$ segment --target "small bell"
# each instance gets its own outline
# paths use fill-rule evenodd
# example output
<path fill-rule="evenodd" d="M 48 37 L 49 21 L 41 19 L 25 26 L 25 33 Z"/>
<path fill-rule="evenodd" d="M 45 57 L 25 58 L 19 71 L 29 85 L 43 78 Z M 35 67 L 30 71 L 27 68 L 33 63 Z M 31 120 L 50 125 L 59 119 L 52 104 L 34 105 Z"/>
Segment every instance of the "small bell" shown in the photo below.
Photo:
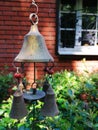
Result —
<path fill-rule="evenodd" d="M 50 95 L 54 94 L 54 91 L 48 81 L 46 80 L 43 84 L 43 90 L 46 94 Z"/>
<path fill-rule="evenodd" d="M 44 104 L 41 110 L 41 114 L 44 116 L 56 116 L 59 112 L 56 102 L 55 98 L 55 94 L 53 89 L 50 84 L 49 84 L 47 80 L 44 82 L 43 89 L 46 93 L 46 95 L 44 99 Z"/>
<path fill-rule="evenodd" d="M 53 88 L 50 86 L 52 85 L 50 85 L 46 92 L 47 95 L 55 95 Z"/>
<path fill-rule="evenodd" d="M 50 86 L 50 85 L 46 79 L 43 84 L 43 91 L 46 93 L 48 89 Z"/>
<path fill-rule="evenodd" d="M 48 116 L 51 117 L 56 116 L 59 112 L 56 102 L 55 97 L 55 95 L 46 95 L 44 102 L 44 104 L 41 110 L 41 114 L 44 116 Z"/>
<path fill-rule="evenodd" d="M 38 28 L 36 24 L 32 25 L 30 30 L 29 33 L 24 36 L 24 40 L 23 45 L 19 53 L 14 60 L 14 61 L 19 62 L 49 62 L 54 61 L 54 60 L 48 51 L 47 47 L 46 46 L 44 38 L 40 33 L 38 30 Z"/>
<path fill-rule="evenodd" d="M 15 119 L 19 119 L 17 120 L 21 119 L 27 115 L 27 111 L 26 106 L 24 101 L 23 94 L 22 95 L 21 90 L 20 92 L 19 90 L 15 92 L 13 96 L 13 101 L 11 109 L 10 114 L 9 114 L 11 118 Z"/>

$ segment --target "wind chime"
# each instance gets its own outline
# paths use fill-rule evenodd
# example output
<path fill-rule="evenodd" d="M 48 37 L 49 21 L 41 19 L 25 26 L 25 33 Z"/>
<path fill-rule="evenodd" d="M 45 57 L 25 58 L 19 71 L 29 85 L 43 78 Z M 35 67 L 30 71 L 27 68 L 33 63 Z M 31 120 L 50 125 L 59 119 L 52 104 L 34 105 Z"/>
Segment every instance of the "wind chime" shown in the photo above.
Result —
<path fill-rule="evenodd" d="M 17 89 L 13 95 L 13 100 L 11 109 L 10 114 L 9 114 L 11 118 L 17 119 L 19 120 L 23 118 L 28 114 L 25 104 L 25 100 L 32 101 L 36 101 L 41 99 L 44 98 L 44 104 L 41 109 L 41 114 L 44 116 L 54 116 L 58 114 L 59 112 L 59 110 L 58 110 L 55 98 L 55 94 L 51 86 L 47 80 L 43 83 L 43 88 L 42 90 L 38 90 L 36 86 L 37 86 L 36 80 L 35 69 L 35 63 L 38 62 L 48 63 L 49 62 L 54 62 L 54 60 L 53 58 L 48 51 L 47 47 L 46 46 L 44 38 L 40 33 L 37 26 L 38 22 L 38 14 L 37 16 L 38 11 L 38 7 L 35 2 L 36 1 L 32 0 L 32 2 L 31 6 L 35 6 L 33 7 L 36 8 L 36 9 L 35 13 L 31 13 L 29 17 L 31 23 L 31 27 L 29 32 L 24 36 L 24 41 L 21 49 L 18 55 L 15 57 L 14 62 L 20 63 L 23 70 L 23 66 L 25 62 L 26 63 L 33 62 L 34 64 L 34 81 L 31 86 L 30 90 L 27 91 L 26 89 L 24 92 L 22 88 L 24 87 L 22 81 L 22 76 L 20 72 L 19 71 L 19 67 L 15 67 L 17 68 L 17 73 L 16 71 L 15 75 L 14 75 L 18 82 Z M 51 68 L 47 69 L 47 67 L 45 67 L 44 71 L 50 74 L 51 72 Z M 32 109 L 33 111 L 33 108 Z"/>

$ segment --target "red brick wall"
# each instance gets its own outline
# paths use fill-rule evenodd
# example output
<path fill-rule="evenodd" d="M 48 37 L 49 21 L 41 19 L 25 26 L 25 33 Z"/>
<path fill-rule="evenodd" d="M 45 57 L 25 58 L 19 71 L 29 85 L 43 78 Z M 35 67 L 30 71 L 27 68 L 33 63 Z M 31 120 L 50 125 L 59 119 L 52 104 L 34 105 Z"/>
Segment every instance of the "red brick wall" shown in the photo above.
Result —
<path fill-rule="evenodd" d="M 8 65 L 9 67 L 9 71 L 13 71 L 14 72 L 15 70 L 12 65 L 12 63 L 17 54 L 18 54 L 23 43 L 23 39 L 25 34 L 29 32 L 30 27 L 31 23 L 29 21 L 30 8 L 29 8 L 32 1 L 33 0 L 0 0 L 0 70 L 2 70 L 4 65 Z M 67 56 L 61 57 L 56 55 L 55 51 L 56 41 L 56 0 L 35 0 L 38 6 L 38 12 L 39 22 L 38 26 L 39 30 L 44 37 L 46 42 L 47 47 L 49 51 L 53 57 L 55 61 L 55 65 L 54 70 L 55 72 L 64 69 L 69 69 L 77 71 L 82 71 L 85 67 L 84 63 L 82 62 L 81 61 L 83 57 L 73 56 L 74 57 Z M 98 68 L 98 64 L 97 57 L 89 57 L 87 61 L 86 60 L 86 69 L 88 69 L 90 71 L 94 70 L 95 72 Z M 27 78 L 32 79 L 33 77 L 33 63 L 26 63 L 25 66 L 25 70 Z M 43 74 L 43 72 L 44 64 L 40 63 L 37 63 L 37 76 L 38 78 L 42 76 Z"/>

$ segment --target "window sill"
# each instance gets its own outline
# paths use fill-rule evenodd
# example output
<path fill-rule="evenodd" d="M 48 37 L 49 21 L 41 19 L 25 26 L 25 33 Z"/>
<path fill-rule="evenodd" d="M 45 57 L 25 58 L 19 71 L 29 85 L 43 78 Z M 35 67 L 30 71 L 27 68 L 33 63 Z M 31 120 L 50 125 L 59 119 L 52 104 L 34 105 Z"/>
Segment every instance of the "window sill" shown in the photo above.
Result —
<path fill-rule="evenodd" d="M 73 48 L 65 48 L 67 47 L 63 48 L 58 48 L 58 54 L 61 55 L 98 55 L 98 46 L 76 46 Z"/>

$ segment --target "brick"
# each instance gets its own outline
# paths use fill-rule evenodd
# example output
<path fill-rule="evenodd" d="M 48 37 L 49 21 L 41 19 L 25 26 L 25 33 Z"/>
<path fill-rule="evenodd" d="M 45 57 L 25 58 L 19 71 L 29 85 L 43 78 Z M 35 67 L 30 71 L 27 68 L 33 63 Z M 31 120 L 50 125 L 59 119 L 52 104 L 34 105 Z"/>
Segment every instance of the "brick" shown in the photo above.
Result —
<path fill-rule="evenodd" d="M 10 25 L 11 26 L 15 25 L 15 26 L 19 25 L 19 22 L 17 21 L 5 21 L 5 25 Z"/>
<path fill-rule="evenodd" d="M 2 35 L 0 39 L 12 39 L 12 36 L 10 35 Z"/>
<path fill-rule="evenodd" d="M 12 26 L 8 26 L 4 25 L 6 26 L 0 26 L 0 30 L 11 30 L 12 28 Z"/>
<path fill-rule="evenodd" d="M 3 15 L 4 15 L 7 16 L 5 15 L 10 16 L 17 16 L 17 12 L 15 11 L 3 11 Z"/>

